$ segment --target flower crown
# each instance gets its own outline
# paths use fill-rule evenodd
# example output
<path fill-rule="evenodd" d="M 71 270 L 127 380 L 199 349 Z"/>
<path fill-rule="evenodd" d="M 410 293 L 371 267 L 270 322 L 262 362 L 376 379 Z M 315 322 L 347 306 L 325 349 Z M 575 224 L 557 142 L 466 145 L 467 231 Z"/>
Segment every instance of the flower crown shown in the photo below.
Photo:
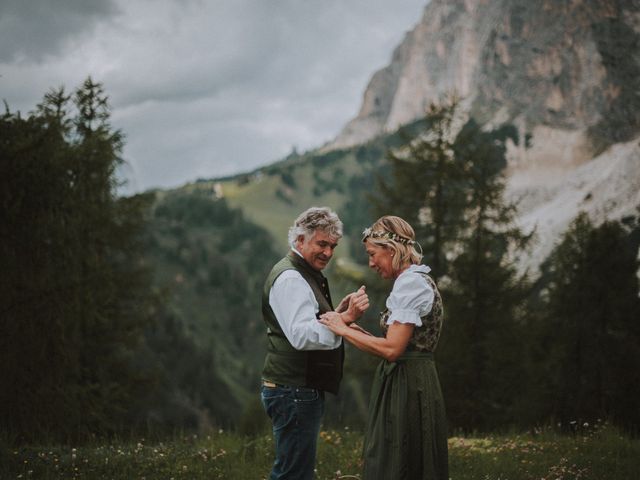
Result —
<path fill-rule="evenodd" d="M 363 235 L 362 242 L 365 242 L 367 238 L 381 238 L 396 241 L 405 245 L 414 245 L 417 243 L 415 241 L 405 237 L 399 235 L 393 232 L 385 231 L 373 231 L 370 226 L 363 231 Z"/>

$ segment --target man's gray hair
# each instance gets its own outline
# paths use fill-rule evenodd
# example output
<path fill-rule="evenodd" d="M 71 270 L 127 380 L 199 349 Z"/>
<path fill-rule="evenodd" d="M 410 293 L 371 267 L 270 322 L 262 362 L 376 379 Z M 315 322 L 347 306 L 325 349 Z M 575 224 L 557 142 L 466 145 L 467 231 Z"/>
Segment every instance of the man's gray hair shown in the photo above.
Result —
<path fill-rule="evenodd" d="M 319 230 L 337 239 L 341 238 L 343 234 L 343 225 L 337 214 L 327 207 L 311 207 L 298 216 L 288 232 L 288 240 L 291 247 L 295 248 L 296 239 L 302 234 L 306 240 Z"/>

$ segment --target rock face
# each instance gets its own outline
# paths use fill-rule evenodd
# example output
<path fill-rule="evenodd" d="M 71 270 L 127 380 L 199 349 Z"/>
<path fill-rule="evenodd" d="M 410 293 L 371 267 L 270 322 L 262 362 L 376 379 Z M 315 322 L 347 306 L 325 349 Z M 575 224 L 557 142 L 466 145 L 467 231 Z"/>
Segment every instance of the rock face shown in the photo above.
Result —
<path fill-rule="evenodd" d="M 637 90 L 640 84 L 640 2 L 632 0 L 432 0 L 425 9 L 422 19 L 395 50 L 390 64 L 374 74 L 365 92 L 360 112 L 343 130 L 330 146 L 336 148 L 358 144 L 382 132 L 392 130 L 423 115 L 427 105 L 445 94 L 455 92 L 464 99 L 472 115 L 482 122 L 512 122 L 519 119 L 530 129 L 539 124 L 566 129 L 601 129 L 605 140 L 624 141 L 640 130 L 640 98 Z"/>
<path fill-rule="evenodd" d="M 640 132 L 640 0 L 431 0 L 418 24 L 395 50 L 390 65 L 374 74 L 365 92 L 360 112 L 325 149 L 332 149 L 355 145 L 421 117 L 430 102 L 438 101 L 444 94 L 457 93 L 466 112 L 487 127 L 510 123 L 518 127 L 521 143 L 509 147 L 508 192 L 515 198 L 521 198 L 520 217 L 523 227 L 537 226 L 540 242 L 532 258 L 541 260 L 580 209 L 587 211 L 598 221 L 637 212 L 640 171 L 638 139 Z M 563 198 L 563 209 L 551 208 Z M 570 202 L 566 189 L 573 191 Z"/>

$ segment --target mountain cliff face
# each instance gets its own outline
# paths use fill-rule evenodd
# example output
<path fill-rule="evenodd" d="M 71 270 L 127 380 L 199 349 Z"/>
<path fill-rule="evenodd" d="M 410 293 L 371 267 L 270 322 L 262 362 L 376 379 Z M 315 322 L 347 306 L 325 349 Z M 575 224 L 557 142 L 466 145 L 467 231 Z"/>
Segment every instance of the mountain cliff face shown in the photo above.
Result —
<path fill-rule="evenodd" d="M 640 1 L 630 0 L 431 0 L 420 21 L 395 50 L 390 64 L 374 74 L 365 92 L 360 112 L 326 149 L 356 145 L 422 116 L 427 105 L 449 93 L 458 93 L 466 112 L 488 127 L 509 123 L 517 125 L 522 141 L 509 147 L 508 191 L 512 198 L 520 198 L 520 221 L 525 228 L 536 227 L 540 241 L 532 255 L 532 264 L 538 264 L 549 251 L 557 237 L 580 210 L 586 210 L 596 221 L 633 214 L 640 203 L 640 149 L 637 138 L 640 133 Z M 567 201 L 567 188 L 572 190 L 575 201 Z"/>

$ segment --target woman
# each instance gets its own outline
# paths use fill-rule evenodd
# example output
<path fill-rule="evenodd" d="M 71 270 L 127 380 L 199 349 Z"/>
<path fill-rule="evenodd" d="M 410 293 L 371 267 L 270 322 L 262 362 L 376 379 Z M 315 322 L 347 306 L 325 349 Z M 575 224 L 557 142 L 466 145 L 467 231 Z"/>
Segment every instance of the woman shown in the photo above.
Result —
<path fill-rule="evenodd" d="M 381 277 L 394 280 L 393 288 L 386 302 L 386 308 L 380 319 L 384 337 L 376 337 L 354 324 L 348 326 L 337 312 L 327 312 L 319 319 L 323 324 L 361 350 L 377 355 L 383 359 L 377 368 L 372 389 L 363 454 L 364 459 L 363 480 L 418 480 L 448 480 L 448 457 L 446 420 L 443 400 L 433 356 L 441 331 L 443 312 L 442 301 L 435 283 L 428 275 L 429 267 L 420 264 L 422 257 L 412 226 L 397 216 L 383 216 L 364 232 L 363 240 L 369 259 L 369 264 Z"/>

